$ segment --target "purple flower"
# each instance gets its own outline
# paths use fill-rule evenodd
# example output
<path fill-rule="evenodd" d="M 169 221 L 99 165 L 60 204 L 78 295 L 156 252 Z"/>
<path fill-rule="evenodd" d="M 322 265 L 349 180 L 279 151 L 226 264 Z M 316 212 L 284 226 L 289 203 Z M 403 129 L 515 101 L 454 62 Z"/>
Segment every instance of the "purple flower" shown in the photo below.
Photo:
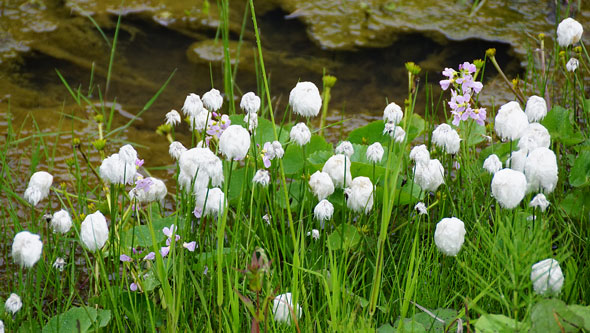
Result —
<path fill-rule="evenodd" d="M 151 252 L 149 253 L 145 256 L 143 260 L 154 260 L 155 258 L 155 252 Z"/>
<path fill-rule="evenodd" d="M 123 262 L 132 262 L 133 260 L 132 258 L 124 254 L 121 254 L 120 257 L 120 261 Z"/>
<path fill-rule="evenodd" d="M 141 179 L 136 182 L 136 188 L 139 189 L 143 190 L 144 192 L 148 192 L 150 188 L 153 184 L 153 182 L 151 178 L 143 178 L 145 179 Z"/>
<path fill-rule="evenodd" d="M 138 285 L 134 282 L 132 283 L 131 283 L 129 287 L 131 291 L 137 291 L 138 287 Z"/>
<path fill-rule="evenodd" d="M 168 245 L 167 247 L 163 247 L 160 249 L 160 253 L 162 257 L 166 257 L 170 250 L 170 248 Z"/>
<path fill-rule="evenodd" d="M 451 112 L 454 117 L 453 121 L 453 125 L 458 126 L 460 122 L 468 119 L 472 110 L 469 103 L 471 98 L 469 94 L 462 95 L 458 95 L 456 91 L 452 89 L 452 98 L 448 103 L 451 108 Z"/>
<path fill-rule="evenodd" d="M 166 242 L 166 245 L 169 246 L 171 244 L 172 240 L 172 238 L 168 238 Z M 176 235 L 175 238 L 177 243 L 179 241 L 181 237 L 179 236 L 181 235 Z"/>
<path fill-rule="evenodd" d="M 474 119 L 479 125 L 485 125 L 486 115 L 486 109 L 484 108 L 476 108 L 475 110 L 474 108 L 470 114 L 470 117 Z"/>
<path fill-rule="evenodd" d="M 455 77 L 457 73 L 454 69 L 450 68 L 445 68 L 445 70 L 441 73 L 449 79 L 442 80 L 440 81 L 440 85 L 443 90 L 447 90 L 451 84 L 455 82 Z"/>
<path fill-rule="evenodd" d="M 165 235 L 170 238 L 173 235 L 177 228 L 176 227 L 173 223 L 170 227 L 171 228 L 165 227 L 164 227 L 162 231 L 164 234 Z"/>
<path fill-rule="evenodd" d="M 136 159 L 135 164 L 138 168 L 142 166 L 143 166 L 144 162 L 144 160 L 143 159 L 139 160 L 141 159 Z"/>
<path fill-rule="evenodd" d="M 205 275 L 207 275 L 208 271 L 208 266 L 205 265 L 205 267 L 203 273 Z"/>
<path fill-rule="evenodd" d="M 467 75 L 462 78 L 457 80 L 457 83 L 461 84 L 462 90 L 464 94 L 469 93 L 471 89 L 476 93 L 479 93 L 483 87 L 483 83 L 476 81 L 474 81 L 472 76 L 471 75 Z"/>
<path fill-rule="evenodd" d="M 475 73 L 477 69 L 475 65 L 468 62 L 464 62 L 463 64 L 459 65 L 459 67 L 460 71 L 470 74 Z"/>
<path fill-rule="evenodd" d="M 184 242 L 182 246 L 191 252 L 195 252 L 194 251 L 196 247 L 196 241 L 193 241 L 188 243 Z"/>
<path fill-rule="evenodd" d="M 142 250 L 137 250 L 136 248 L 132 248 L 133 255 L 134 254 L 141 254 L 142 252 Z"/>
<path fill-rule="evenodd" d="M 200 219 L 202 216 L 202 210 L 200 208 L 196 207 L 193 212 L 193 213 L 195 217 Z"/>

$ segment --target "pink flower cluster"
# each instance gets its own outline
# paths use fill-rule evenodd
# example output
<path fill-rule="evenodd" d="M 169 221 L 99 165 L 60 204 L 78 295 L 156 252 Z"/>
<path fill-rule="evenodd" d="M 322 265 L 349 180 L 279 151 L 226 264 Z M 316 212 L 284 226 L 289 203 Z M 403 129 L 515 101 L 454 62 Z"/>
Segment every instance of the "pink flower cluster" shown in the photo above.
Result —
<path fill-rule="evenodd" d="M 477 70 L 476 66 L 468 62 L 459 65 L 459 72 L 451 68 L 446 68 L 442 73 L 447 79 L 441 80 L 440 85 L 443 90 L 451 89 L 452 98 L 448 103 L 451 109 L 453 116 L 453 125 L 458 126 L 461 121 L 465 121 L 470 118 L 474 119 L 479 125 L 484 125 L 486 118 L 486 112 L 485 108 L 475 107 L 475 98 L 480 92 L 483 87 L 482 83 L 474 79 L 473 75 Z"/>

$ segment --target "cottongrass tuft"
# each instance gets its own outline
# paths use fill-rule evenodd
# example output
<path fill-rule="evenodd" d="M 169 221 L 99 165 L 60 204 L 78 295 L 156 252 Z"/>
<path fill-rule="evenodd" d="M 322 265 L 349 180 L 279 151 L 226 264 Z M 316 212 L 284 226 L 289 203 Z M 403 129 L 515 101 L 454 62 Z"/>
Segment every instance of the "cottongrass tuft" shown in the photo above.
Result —
<path fill-rule="evenodd" d="M 102 248 L 105 244 L 108 238 L 109 232 L 105 216 L 100 211 L 96 211 L 96 212 L 87 216 L 82 223 L 80 229 L 80 238 L 83 244 L 89 251 L 94 252 Z"/>
<path fill-rule="evenodd" d="M 291 131 L 290 132 L 290 139 L 294 142 L 299 146 L 303 146 L 310 142 L 311 137 L 311 133 L 309 129 L 306 125 L 306 124 L 301 122 L 292 127 Z"/>
<path fill-rule="evenodd" d="M 352 177 L 350 169 L 351 165 L 351 162 L 348 156 L 341 154 L 337 154 L 330 157 L 325 163 L 322 169 L 322 172 L 327 173 L 331 178 L 333 182 L 335 187 L 339 188 L 343 188 L 349 185 L 352 181 Z"/>
<path fill-rule="evenodd" d="M 317 116 L 322 106 L 322 100 L 317 86 L 311 82 L 300 82 L 290 91 L 289 101 L 294 113 L 307 118 Z"/>
<path fill-rule="evenodd" d="M 499 202 L 501 206 L 507 209 L 515 208 L 523 200 L 527 186 L 527 181 L 525 175 L 521 172 L 514 170 L 505 168 L 495 173 L 491 183 L 493 197 Z"/>
<path fill-rule="evenodd" d="M 531 279 L 533 286 L 535 292 L 540 295 L 558 295 L 564 283 L 564 277 L 558 261 L 551 258 L 549 258 L 532 265 L 531 272 Z"/>
<path fill-rule="evenodd" d="M 371 162 L 376 163 L 380 163 L 383 157 L 384 153 L 384 149 L 380 142 L 375 142 L 368 147 L 366 153 L 366 158 Z"/>
<path fill-rule="evenodd" d="M 43 171 L 39 171 L 34 173 L 31 177 L 27 188 L 24 194 L 24 199 L 30 203 L 31 205 L 35 206 L 42 200 L 48 196 L 51 185 L 53 181 L 53 176 L 47 172 Z"/>
<path fill-rule="evenodd" d="M 22 307 L 22 303 L 21 299 L 18 294 L 12 293 L 11 294 L 5 303 L 5 310 L 13 315 L 17 313 Z"/>
<path fill-rule="evenodd" d="M 293 305 L 292 295 L 289 291 L 288 293 L 282 294 L 275 297 L 273 301 L 273 306 L 272 310 L 275 321 L 282 323 L 291 324 L 292 314 L 296 314 L 297 318 L 301 318 L 302 314 L 302 308 L 297 304 Z"/>
<path fill-rule="evenodd" d="M 29 268 L 33 267 L 40 258 L 42 253 L 43 243 L 41 240 L 39 235 L 31 233 L 27 231 L 21 231 L 15 235 L 12 247 L 12 256 L 15 263 L 22 267 Z"/>
<path fill-rule="evenodd" d="M 345 189 L 345 193 L 348 197 L 347 200 L 347 204 L 348 208 L 358 213 L 363 213 L 368 214 L 372 210 L 373 206 L 373 185 L 371 181 L 368 177 L 360 176 L 353 179 L 351 184 L 349 188 Z"/>
<path fill-rule="evenodd" d="M 456 256 L 460 250 L 462 245 L 464 242 L 464 237 L 466 233 L 464 223 L 459 219 L 455 217 L 450 218 L 443 218 L 436 226 L 434 237 L 436 245 L 441 252 L 449 256 Z"/>
<path fill-rule="evenodd" d="M 491 174 L 493 175 L 494 174 L 498 171 L 502 169 L 502 164 L 499 158 L 496 154 L 492 154 L 484 161 L 483 168 Z"/>

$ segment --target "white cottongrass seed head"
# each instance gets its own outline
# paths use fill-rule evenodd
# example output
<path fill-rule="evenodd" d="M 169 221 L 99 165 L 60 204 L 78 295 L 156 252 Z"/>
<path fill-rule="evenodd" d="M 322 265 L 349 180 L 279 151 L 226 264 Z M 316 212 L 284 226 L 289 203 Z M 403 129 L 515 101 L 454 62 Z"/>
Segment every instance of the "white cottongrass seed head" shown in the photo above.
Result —
<path fill-rule="evenodd" d="M 22 307 L 22 303 L 21 299 L 17 294 L 13 293 L 11 293 L 11 294 L 5 303 L 5 310 L 13 315 L 17 313 Z"/>
<path fill-rule="evenodd" d="M 361 176 L 354 178 L 348 188 L 344 189 L 348 197 L 347 200 L 347 204 L 348 208 L 356 212 L 368 214 L 371 210 L 373 206 L 373 185 L 371 181 L 368 177 Z"/>
<path fill-rule="evenodd" d="M 516 208 L 525 196 L 527 185 L 527 181 L 525 175 L 521 172 L 506 168 L 495 173 L 491 184 L 493 197 L 498 201 L 503 208 L 509 209 Z"/>
<path fill-rule="evenodd" d="M 551 141 L 551 137 L 548 131 L 544 126 L 539 123 L 531 123 L 520 139 L 518 143 L 518 149 L 522 150 L 528 154 L 531 151 L 539 147 L 549 148 Z"/>
<path fill-rule="evenodd" d="M 436 146 L 443 149 L 446 153 L 455 155 L 459 151 L 461 139 L 457 131 L 447 124 L 444 123 L 437 126 L 437 128 L 433 131 L 432 135 L 432 139 Z"/>
<path fill-rule="evenodd" d="M 52 267 L 56 269 L 61 272 L 64 270 L 66 263 L 64 259 L 60 257 L 58 257 L 53 264 Z"/>
<path fill-rule="evenodd" d="M 191 185 L 194 177 L 194 182 L 192 190 L 196 194 L 209 186 L 209 182 L 213 186 L 221 186 L 223 179 L 223 165 L 220 159 L 208 148 L 193 148 L 184 152 L 179 159 L 179 169 L 180 169 L 178 181 L 182 189 L 187 190 L 191 189 Z"/>
<path fill-rule="evenodd" d="M 376 163 L 380 163 L 382 160 L 384 153 L 384 149 L 380 142 L 375 142 L 368 147 L 366 153 L 366 158 L 371 162 Z"/>
<path fill-rule="evenodd" d="M 180 142 L 176 141 L 173 141 L 169 146 L 169 153 L 171 157 L 175 160 L 179 160 L 182 153 L 186 151 L 187 149 Z"/>
<path fill-rule="evenodd" d="M 189 127 L 191 131 L 203 131 L 208 125 L 212 124 L 212 113 L 204 109 L 201 109 L 203 110 L 199 113 L 193 116 L 189 116 Z"/>
<path fill-rule="evenodd" d="M 0 333 L 4 333 L 5 332 L 5 328 L 4 324 L 2 320 L 0 320 Z"/>
<path fill-rule="evenodd" d="M 329 201 L 325 199 L 322 199 L 314 208 L 314 217 L 318 220 L 319 220 L 322 228 L 323 230 L 324 222 L 329 220 L 331 219 L 334 212 L 334 208 L 333 204 Z"/>
<path fill-rule="evenodd" d="M 12 247 L 12 256 L 15 263 L 20 266 L 26 268 L 31 268 L 41 257 L 43 245 L 39 235 L 31 233 L 27 231 L 21 231 L 15 235 Z"/>
<path fill-rule="evenodd" d="M 291 324 L 292 314 L 293 314 L 300 318 L 302 314 L 302 308 L 297 304 L 293 304 L 292 295 L 289 291 L 289 293 L 282 294 L 275 297 L 273 301 L 273 306 L 272 310 L 275 321 L 282 323 Z"/>
<path fill-rule="evenodd" d="M 409 155 L 410 159 L 416 163 L 417 164 L 421 164 L 428 163 L 430 160 L 430 154 L 428 150 L 425 145 L 419 145 L 412 148 Z"/>
<path fill-rule="evenodd" d="M 249 114 L 256 113 L 257 113 L 260 108 L 261 103 L 261 99 L 253 92 L 248 92 L 242 96 L 240 104 L 240 108 Z"/>
<path fill-rule="evenodd" d="M 557 28 L 557 38 L 558 44 L 562 47 L 567 47 L 578 42 L 581 38 L 583 33 L 583 27 L 579 22 L 572 18 L 568 17 L 560 22 Z"/>
<path fill-rule="evenodd" d="M 309 185 L 311 189 L 313 194 L 319 199 L 317 200 L 322 200 L 328 197 L 334 192 L 335 188 L 333 180 L 327 172 L 320 171 L 316 171 L 315 173 L 310 176 Z"/>
<path fill-rule="evenodd" d="M 301 122 L 292 127 L 292 128 L 290 132 L 290 139 L 298 145 L 303 146 L 310 142 L 311 137 L 311 133 L 309 129 L 306 125 L 305 123 Z"/>
<path fill-rule="evenodd" d="M 564 277 L 558 261 L 550 258 L 538 262 L 532 266 L 531 273 L 531 279 L 533 286 L 535 292 L 540 295 L 558 295 L 564 283 Z"/>
<path fill-rule="evenodd" d="M 436 192 L 439 186 L 444 183 L 444 169 L 442 165 L 438 159 L 434 159 L 424 163 L 418 163 L 415 168 L 415 174 L 414 181 L 425 191 Z"/>
<path fill-rule="evenodd" d="M 137 153 L 133 147 L 127 144 L 121 147 L 118 153 L 113 154 L 103 160 L 99 169 L 99 173 L 101 178 L 110 184 L 133 184 L 135 178 L 137 167 L 136 169 Z"/>
<path fill-rule="evenodd" d="M 392 102 L 386 106 L 383 113 L 383 118 L 384 122 L 389 123 L 396 125 L 400 123 L 403 117 L 403 112 L 400 106 L 393 102 Z"/>
<path fill-rule="evenodd" d="M 502 163 L 499 158 L 496 154 L 492 154 L 484 161 L 483 166 L 483 168 L 491 174 L 495 174 L 498 171 L 502 169 Z"/>
<path fill-rule="evenodd" d="M 386 123 L 384 128 L 383 135 L 388 135 L 393 138 L 395 142 L 400 143 L 404 141 L 406 133 L 405 132 L 403 128 L 392 123 Z"/>
<path fill-rule="evenodd" d="M 311 82 L 300 82 L 290 91 L 289 101 L 294 113 L 306 117 L 310 117 L 317 116 L 322 106 L 322 100 L 317 86 Z"/>
<path fill-rule="evenodd" d="M 249 113 L 245 116 L 244 117 L 244 121 L 247 125 L 248 129 L 251 133 L 255 133 L 258 126 L 258 117 L 257 113 L 251 112 L 253 113 Z"/>
<path fill-rule="evenodd" d="M 105 244 L 109 236 L 109 232 L 107 224 L 106 219 L 100 211 L 96 211 L 96 212 L 87 216 L 82 223 L 80 229 L 80 238 L 83 244 L 89 251 L 94 252 L 102 248 Z"/>
<path fill-rule="evenodd" d="M 313 240 L 318 240 L 320 237 L 320 233 L 318 229 L 311 229 L 313 230 L 309 232 L 308 231 L 307 236 L 311 236 Z"/>
<path fill-rule="evenodd" d="M 335 187 L 340 188 L 344 188 L 349 185 L 352 181 L 352 177 L 350 169 L 351 162 L 348 156 L 341 154 L 337 154 L 330 157 L 323 166 L 322 171 L 328 174 L 331 178 L 333 182 Z"/>
<path fill-rule="evenodd" d="M 527 101 L 525 108 L 525 113 L 527 116 L 530 123 L 538 122 L 542 120 L 547 114 L 547 104 L 544 98 L 539 96 L 533 95 Z"/>
<path fill-rule="evenodd" d="M 523 135 L 529 124 L 528 117 L 522 110 L 518 102 L 512 101 L 501 106 L 495 118 L 495 123 L 494 127 L 497 134 L 503 140 L 517 140 Z"/>
<path fill-rule="evenodd" d="M 255 174 L 252 180 L 253 183 L 258 184 L 264 187 L 268 186 L 270 182 L 270 175 L 268 171 L 263 169 L 259 169 Z"/>
<path fill-rule="evenodd" d="M 572 72 L 576 71 L 579 66 L 579 60 L 575 58 L 570 58 L 568 62 L 566 63 L 566 67 L 567 71 Z"/>
<path fill-rule="evenodd" d="M 549 149 L 544 147 L 539 147 L 529 153 L 525 161 L 524 172 L 527 181 L 528 187 L 527 191 L 530 192 L 542 190 L 546 193 L 552 193 L 556 186 L 558 179 L 558 167 L 555 153 Z"/>
<path fill-rule="evenodd" d="M 437 248 L 444 254 L 448 256 L 456 256 L 460 250 L 462 245 L 464 242 L 464 238 L 466 233 L 463 221 L 455 217 L 443 218 L 436 226 L 434 237 Z"/>
<path fill-rule="evenodd" d="M 53 181 L 53 176 L 47 172 L 43 171 L 39 171 L 34 173 L 31 177 L 26 190 L 24 194 L 24 199 L 32 205 L 35 206 L 42 200 L 48 196 L 51 185 Z"/>
<path fill-rule="evenodd" d="M 414 206 L 414 210 L 418 211 L 419 214 L 422 215 L 428 214 L 427 208 L 424 202 L 419 202 Z"/>
<path fill-rule="evenodd" d="M 183 106 L 181 110 L 182 110 L 185 115 L 191 117 L 195 117 L 203 111 L 203 103 L 199 95 L 197 95 L 193 93 L 190 93 L 186 98 Z"/>
<path fill-rule="evenodd" d="M 550 202 L 548 201 L 543 193 L 539 193 L 532 199 L 529 205 L 531 207 L 537 207 L 543 212 L 545 212 L 547 208 L 550 204 Z"/>
<path fill-rule="evenodd" d="M 216 188 L 202 190 L 196 197 L 196 208 L 201 210 L 203 216 L 210 216 L 217 217 L 220 215 L 222 215 L 225 209 L 225 197 L 224 193 L 221 189 L 216 187 Z"/>
<path fill-rule="evenodd" d="M 343 154 L 350 158 L 354 153 L 354 148 L 352 144 L 348 141 L 342 141 L 335 149 L 335 153 L 338 154 Z"/>
<path fill-rule="evenodd" d="M 223 98 L 220 93 L 220 91 L 214 88 L 209 91 L 204 94 L 203 93 L 202 100 L 203 106 L 208 110 L 212 112 L 218 111 L 222 106 L 223 102 Z"/>
<path fill-rule="evenodd" d="M 520 172 L 524 172 L 524 169 L 527 156 L 527 152 L 524 150 L 519 150 L 511 153 L 510 157 L 507 159 L 506 163 L 506 167 L 508 167 L 513 170 L 519 171 Z"/>
<path fill-rule="evenodd" d="M 244 159 L 248 152 L 250 147 L 250 133 L 243 127 L 239 125 L 231 125 L 226 129 L 224 130 L 219 139 L 219 149 L 223 155 L 225 155 L 228 160 L 240 160 Z"/>
<path fill-rule="evenodd" d="M 160 202 L 164 199 L 167 194 L 167 189 L 165 184 L 162 180 L 152 177 L 147 177 L 136 182 L 136 187 L 130 191 L 129 195 L 131 199 L 137 199 L 141 203 Z"/>
<path fill-rule="evenodd" d="M 72 225 L 72 221 L 69 213 L 66 210 L 62 209 L 53 214 L 51 219 L 50 224 L 54 232 L 63 234 L 67 233 L 70 229 Z"/>
<path fill-rule="evenodd" d="M 170 110 L 166 115 L 166 124 L 173 126 L 180 124 L 181 120 L 181 117 L 179 113 L 175 110 Z"/>

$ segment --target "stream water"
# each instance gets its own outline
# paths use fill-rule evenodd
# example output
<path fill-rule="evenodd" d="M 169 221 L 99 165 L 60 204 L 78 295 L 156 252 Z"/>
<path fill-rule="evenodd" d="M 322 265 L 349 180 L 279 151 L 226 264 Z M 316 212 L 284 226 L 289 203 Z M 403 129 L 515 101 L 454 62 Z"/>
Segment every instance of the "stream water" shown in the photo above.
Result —
<path fill-rule="evenodd" d="M 508 74 L 515 76 L 522 72 L 524 45 L 514 45 L 525 33 L 534 34 L 552 29 L 555 9 L 551 0 L 536 8 L 533 1 L 491 1 L 473 16 L 456 18 L 465 27 L 444 26 L 450 12 L 459 9 L 469 15 L 471 4 L 448 1 L 447 7 L 418 0 L 413 5 L 423 10 L 402 15 L 407 3 L 392 1 L 323 1 L 315 3 L 298 1 L 256 1 L 265 59 L 274 103 L 280 115 L 285 110 L 290 89 L 300 80 L 313 81 L 320 87 L 323 72 L 336 76 L 338 81 L 332 92 L 328 123 L 345 119 L 344 125 L 331 128 L 329 134 L 333 142 L 342 134 L 380 116 L 387 101 L 394 101 L 401 105 L 407 93 L 405 62 L 414 61 L 422 67 L 421 84 L 432 83 L 435 99 L 440 95 L 437 82 L 444 67 L 455 67 L 460 63 L 483 57 L 487 48 L 496 47 L 498 60 Z M 92 119 L 88 108 L 77 106 L 56 74 L 57 69 L 71 86 L 87 93 L 91 79 L 103 92 L 110 49 L 94 24 L 100 26 L 108 39 L 112 40 L 119 6 L 119 1 L 2 1 L 0 23 L 2 28 L 0 58 L 0 133 L 6 133 L 9 115 L 21 138 L 33 134 L 39 129 L 44 133 L 63 131 L 60 135 L 46 137 L 56 147 L 54 173 L 65 176 L 64 161 L 71 153 L 71 128 L 81 138 L 95 136 L 96 126 L 92 121 L 73 121 L 62 117 L 66 114 L 82 119 Z M 222 90 L 221 42 L 216 40 L 219 13 L 213 2 L 206 12 L 202 1 L 126 1 L 114 62 L 112 83 L 104 100 L 117 103 L 116 125 L 122 124 L 136 114 L 176 69 L 170 83 L 152 106 L 117 139 L 138 143 L 140 155 L 152 167 L 170 165 L 167 141 L 154 132 L 170 109 L 180 109 L 186 95 L 192 92 L 202 94 L 214 86 Z M 257 89 L 252 28 L 248 17 L 236 80 L 236 95 Z M 512 98 L 489 65 L 482 97 L 485 105 L 503 103 Z M 245 3 L 233 4 L 230 12 L 232 48 L 238 43 Z M 26 171 L 29 166 L 27 145 L 31 141 L 24 141 L 20 148 L 9 150 L 11 165 Z M 176 131 L 178 141 L 189 143 L 188 128 L 184 126 Z M 477 22 L 479 16 L 480 22 L 499 25 L 487 30 L 481 26 L 467 27 L 465 22 Z M 424 94 L 419 95 L 417 113 L 424 110 Z M 95 88 L 90 98 L 98 103 L 99 92 Z M 396 31 L 390 20 L 401 17 Z M 112 142 L 110 149 L 117 149 L 119 142 Z M 513 14 L 522 9 L 522 18 Z"/>

